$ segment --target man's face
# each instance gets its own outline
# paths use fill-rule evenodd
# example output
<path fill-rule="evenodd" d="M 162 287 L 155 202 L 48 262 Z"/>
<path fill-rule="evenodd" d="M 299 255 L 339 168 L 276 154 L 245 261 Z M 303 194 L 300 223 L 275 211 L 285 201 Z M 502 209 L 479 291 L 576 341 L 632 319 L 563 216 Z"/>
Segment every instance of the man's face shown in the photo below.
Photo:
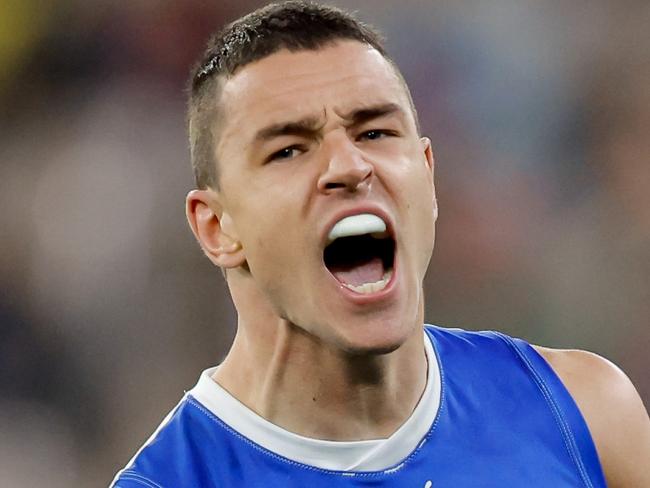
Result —
<path fill-rule="evenodd" d="M 421 318 L 422 282 L 433 248 L 436 213 L 431 154 L 428 140 L 419 138 L 406 91 L 391 65 L 375 49 L 355 41 L 342 41 L 316 51 L 281 51 L 242 68 L 224 83 L 221 99 L 223 117 L 216 150 L 220 176 L 219 200 L 223 209 L 222 222 L 228 222 L 228 231 L 241 243 L 251 278 L 278 316 L 289 321 L 315 337 L 347 352 L 390 351 L 409 338 Z"/>

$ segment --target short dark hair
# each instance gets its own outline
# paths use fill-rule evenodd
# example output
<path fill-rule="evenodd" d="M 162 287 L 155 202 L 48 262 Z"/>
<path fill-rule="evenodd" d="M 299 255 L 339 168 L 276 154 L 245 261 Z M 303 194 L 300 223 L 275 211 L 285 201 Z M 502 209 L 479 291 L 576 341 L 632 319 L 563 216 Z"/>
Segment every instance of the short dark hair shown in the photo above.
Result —
<path fill-rule="evenodd" d="M 294 51 L 319 49 L 338 40 L 354 40 L 370 45 L 393 65 L 384 48 L 382 36 L 375 29 L 359 21 L 350 14 L 336 7 L 321 5 L 306 1 L 290 1 L 270 4 L 232 22 L 210 39 L 206 50 L 200 60 L 192 70 L 188 112 L 188 120 L 191 157 L 197 188 L 218 188 L 217 162 L 214 155 L 216 127 L 219 115 L 218 108 L 220 90 L 224 79 L 234 75 L 238 69 L 283 49 Z"/>

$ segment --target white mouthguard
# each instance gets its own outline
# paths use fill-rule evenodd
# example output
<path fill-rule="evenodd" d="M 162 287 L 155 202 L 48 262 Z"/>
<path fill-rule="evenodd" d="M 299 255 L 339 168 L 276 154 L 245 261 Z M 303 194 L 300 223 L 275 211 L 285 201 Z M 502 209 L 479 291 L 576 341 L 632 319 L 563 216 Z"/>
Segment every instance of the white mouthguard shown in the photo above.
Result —
<path fill-rule="evenodd" d="M 376 233 L 381 233 L 385 232 L 387 228 L 385 222 L 378 216 L 371 214 L 360 214 L 346 217 L 337 222 L 331 230 L 328 236 L 328 242 L 330 243 L 339 238 L 344 237 Z"/>

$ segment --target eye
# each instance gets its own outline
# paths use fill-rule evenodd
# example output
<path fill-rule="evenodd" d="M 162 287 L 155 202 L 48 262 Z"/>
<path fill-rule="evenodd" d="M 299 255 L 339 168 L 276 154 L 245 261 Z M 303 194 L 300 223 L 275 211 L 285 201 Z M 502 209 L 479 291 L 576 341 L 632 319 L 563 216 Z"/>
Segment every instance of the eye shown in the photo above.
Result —
<path fill-rule="evenodd" d="M 390 135 L 389 131 L 377 129 L 373 129 L 362 133 L 358 136 L 358 140 L 377 140 L 386 137 Z"/>
<path fill-rule="evenodd" d="M 294 158 L 298 156 L 304 152 L 302 148 L 294 145 L 295 146 L 290 146 L 282 149 L 272 154 L 268 157 L 268 161 L 286 160 Z"/>

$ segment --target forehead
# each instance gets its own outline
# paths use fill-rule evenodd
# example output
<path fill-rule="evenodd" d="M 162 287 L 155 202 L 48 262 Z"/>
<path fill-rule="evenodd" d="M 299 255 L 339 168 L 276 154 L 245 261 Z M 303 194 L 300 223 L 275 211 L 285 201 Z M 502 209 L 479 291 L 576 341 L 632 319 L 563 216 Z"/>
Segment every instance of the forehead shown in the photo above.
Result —
<path fill-rule="evenodd" d="M 403 107 L 405 112 L 409 111 L 408 97 L 403 83 L 392 65 L 377 51 L 370 46 L 356 41 L 339 41 L 316 51 L 306 50 L 295 52 L 282 50 L 244 67 L 224 83 L 221 94 L 222 124 L 217 151 L 224 150 L 234 142 L 244 143 L 260 127 L 275 123 L 324 114 L 326 122 L 340 114 L 368 105 L 395 103 Z"/>

